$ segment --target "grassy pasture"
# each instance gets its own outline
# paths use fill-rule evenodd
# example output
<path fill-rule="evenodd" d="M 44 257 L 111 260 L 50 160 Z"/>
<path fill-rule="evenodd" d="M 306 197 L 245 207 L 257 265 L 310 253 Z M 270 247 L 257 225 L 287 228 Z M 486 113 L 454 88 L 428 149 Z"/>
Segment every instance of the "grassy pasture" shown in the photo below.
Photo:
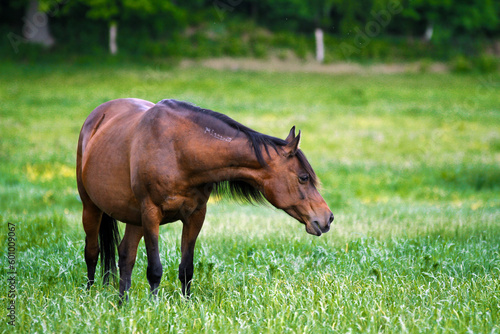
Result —
<path fill-rule="evenodd" d="M 0 333 L 13 330 L 7 323 L 8 286 L 7 251 L 8 223 L 16 224 L 16 328 L 18 332 L 96 333 L 207 332 L 291 332 L 295 333 L 348 332 L 472 332 L 491 333 L 500 331 L 500 79 L 499 75 L 407 74 L 331 75 L 212 70 L 194 67 L 77 65 L 72 66 L 1 64 L 0 69 L 0 237 L 2 264 Z M 117 289 L 96 284 L 90 291 L 85 291 L 84 234 L 80 224 L 81 205 L 78 198 L 74 173 L 77 136 L 85 117 L 99 104 L 118 97 L 137 97 L 155 101 L 165 98 L 182 99 L 224 113 L 261 132 L 284 137 L 293 124 L 303 131 L 302 147 L 322 181 L 322 192 L 335 214 L 335 223 L 331 231 L 318 239 L 306 234 L 303 226 L 271 207 L 244 206 L 224 200 L 212 203 L 197 244 L 192 301 L 182 299 L 176 271 L 180 260 L 180 222 L 160 228 L 161 257 L 164 269 L 158 300 L 149 299 L 145 251 L 142 241 L 134 271 L 130 302 L 122 308 L 117 307 Z"/>

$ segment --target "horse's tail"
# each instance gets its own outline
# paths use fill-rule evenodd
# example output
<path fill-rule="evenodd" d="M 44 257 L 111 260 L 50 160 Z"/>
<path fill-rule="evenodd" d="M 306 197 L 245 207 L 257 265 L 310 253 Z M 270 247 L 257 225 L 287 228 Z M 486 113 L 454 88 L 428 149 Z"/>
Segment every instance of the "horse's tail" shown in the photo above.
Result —
<path fill-rule="evenodd" d="M 118 246 L 120 242 L 120 235 L 117 224 L 116 220 L 105 213 L 103 213 L 99 231 L 99 244 L 101 255 L 101 267 L 103 280 L 103 284 L 109 284 L 109 273 L 116 275 L 117 271 L 116 262 L 116 251 Z"/>

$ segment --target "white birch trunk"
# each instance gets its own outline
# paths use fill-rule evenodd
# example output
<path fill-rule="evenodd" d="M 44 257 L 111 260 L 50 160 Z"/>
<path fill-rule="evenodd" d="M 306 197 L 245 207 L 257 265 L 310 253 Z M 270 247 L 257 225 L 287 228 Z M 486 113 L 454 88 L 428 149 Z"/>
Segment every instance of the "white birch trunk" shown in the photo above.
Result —
<path fill-rule="evenodd" d="M 324 61 L 324 45 L 323 32 L 321 28 L 316 28 L 315 32 L 316 48 L 316 60 L 321 63 Z"/>
<path fill-rule="evenodd" d="M 433 33 L 433 25 L 432 23 L 428 23 L 428 24 L 425 31 L 424 35 L 424 39 L 427 43 L 428 42 L 432 39 Z"/>
<path fill-rule="evenodd" d="M 55 43 L 55 41 L 49 30 L 49 19 L 46 13 L 39 11 L 39 2 L 34 0 L 30 0 L 27 9 L 26 14 L 23 18 L 24 23 L 22 31 L 23 33 L 23 37 L 29 42 L 41 44 L 47 47 L 52 47 Z"/>
<path fill-rule="evenodd" d="M 110 23 L 109 32 L 109 48 L 110 52 L 112 55 L 116 55 L 118 51 L 117 40 L 117 33 L 118 25 L 116 22 L 112 22 Z"/>

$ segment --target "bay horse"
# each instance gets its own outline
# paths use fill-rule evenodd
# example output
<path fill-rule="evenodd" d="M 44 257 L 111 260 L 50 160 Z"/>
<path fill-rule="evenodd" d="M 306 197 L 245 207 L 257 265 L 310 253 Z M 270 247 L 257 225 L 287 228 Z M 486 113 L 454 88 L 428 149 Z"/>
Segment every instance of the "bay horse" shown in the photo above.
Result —
<path fill-rule="evenodd" d="M 183 223 L 179 272 L 183 295 L 189 298 L 191 281 L 193 276 L 193 257 L 196 240 L 204 222 L 207 203 L 211 193 L 226 194 L 254 203 L 269 202 L 304 224 L 308 233 L 318 236 L 328 231 L 334 216 L 317 189 L 318 178 L 299 146 L 301 132 L 296 135 L 294 126 L 285 140 L 259 133 L 237 122 L 226 115 L 176 100 L 163 100 L 156 104 L 141 99 L 119 99 L 104 103 L 92 111 L 84 123 L 80 133 L 77 152 L 77 185 L 83 206 L 82 219 L 85 235 L 85 259 L 88 275 L 87 288 L 94 283 L 97 262 L 100 252 L 104 283 L 108 284 L 110 272 L 116 273 L 116 249 L 118 249 L 119 285 L 120 303 L 129 290 L 139 242 L 144 237 L 147 254 L 147 277 L 152 294 L 156 296 L 162 274 L 158 242 L 159 226 L 179 220 Z M 126 224 L 124 236 L 121 242 L 116 220 Z"/>

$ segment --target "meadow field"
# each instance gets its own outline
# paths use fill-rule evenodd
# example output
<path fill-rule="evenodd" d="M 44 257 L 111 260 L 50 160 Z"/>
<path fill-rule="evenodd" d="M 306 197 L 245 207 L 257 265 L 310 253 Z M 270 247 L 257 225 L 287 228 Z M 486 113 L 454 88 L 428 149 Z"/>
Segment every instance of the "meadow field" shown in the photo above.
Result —
<path fill-rule="evenodd" d="M 0 289 L 1 306 L 0 332 L 39 333 L 374 333 L 499 333 L 500 327 L 500 75 L 496 74 L 406 73 L 392 74 L 332 74 L 223 70 L 160 64 L 27 65 L 0 63 L 0 253 L 2 259 Z M 136 97 L 156 102 L 167 97 L 185 100 L 225 114 L 261 132 L 285 138 L 293 124 L 303 131 L 301 146 L 322 181 L 321 191 L 336 217 L 330 232 L 318 238 L 307 234 L 303 225 L 270 206 L 243 205 L 227 200 L 212 200 L 197 244 L 192 298 L 187 302 L 181 295 L 178 274 L 181 222 L 160 227 L 160 251 L 164 272 L 157 301 L 149 297 L 144 242 L 140 244 L 128 303 L 119 308 L 117 286 L 103 286 L 100 281 L 87 291 L 81 208 L 75 181 L 75 160 L 78 132 L 87 115 L 99 104 L 120 97 Z M 9 240 L 15 245 L 15 257 L 8 251 Z M 15 312 L 8 310 L 15 294 Z M 15 329 L 9 322 L 15 313 Z"/>

